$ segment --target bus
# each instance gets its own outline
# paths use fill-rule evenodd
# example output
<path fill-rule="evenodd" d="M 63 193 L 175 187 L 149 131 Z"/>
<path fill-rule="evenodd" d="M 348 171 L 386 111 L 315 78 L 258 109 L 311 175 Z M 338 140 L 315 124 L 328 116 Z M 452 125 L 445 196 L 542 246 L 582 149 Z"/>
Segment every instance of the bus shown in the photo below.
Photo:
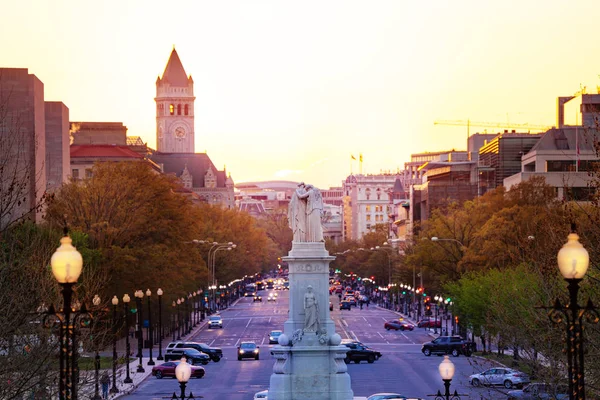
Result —
<path fill-rule="evenodd" d="M 248 283 L 245 288 L 244 297 L 254 296 L 255 295 L 257 291 L 256 284 L 252 283 Z"/>

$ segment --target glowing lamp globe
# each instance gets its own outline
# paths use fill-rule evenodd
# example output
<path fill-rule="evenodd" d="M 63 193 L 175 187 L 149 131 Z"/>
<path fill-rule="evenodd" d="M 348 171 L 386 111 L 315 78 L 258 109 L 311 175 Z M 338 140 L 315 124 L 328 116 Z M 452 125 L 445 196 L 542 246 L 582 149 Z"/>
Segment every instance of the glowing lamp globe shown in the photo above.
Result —
<path fill-rule="evenodd" d="M 54 276 L 59 283 L 76 283 L 82 271 L 83 260 L 81 255 L 72 244 L 71 237 L 65 236 L 60 240 L 61 244 L 51 258 L 51 266 Z"/>
<path fill-rule="evenodd" d="M 191 367 L 187 362 L 185 358 L 182 358 L 180 362 L 175 369 L 175 373 L 177 380 L 181 383 L 187 383 L 189 380 L 191 376 L 192 371 Z"/>
<path fill-rule="evenodd" d="M 587 271 L 589 264 L 589 255 L 588 253 L 579 241 L 579 236 L 575 233 L 569 233 L 566 245 L 565 243 L 558 253 L 557 259 L 559 268 L 561 273 L 565 279 L 582 279 Z"/>
<path fill-rule="evenodd" d="M 441 376 L 443 380 L 450 380 L 453 378 L 455 370 L 455 366 L 454 365 L 447 355 L 446 355 L 443 360 L 440 364 L 438 368 Z"/>

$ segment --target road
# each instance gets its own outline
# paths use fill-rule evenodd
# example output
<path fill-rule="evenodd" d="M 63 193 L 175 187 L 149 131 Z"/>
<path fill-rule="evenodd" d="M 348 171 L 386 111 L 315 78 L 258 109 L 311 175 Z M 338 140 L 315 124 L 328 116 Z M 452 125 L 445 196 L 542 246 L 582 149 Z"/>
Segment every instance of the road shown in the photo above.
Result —
<path fill-rule="evenodd" d="M 196 398 L 238 400 L 251 400 L 256 392 L 267 389 L 274 361 L 271 356 L 268 334 L 271 330 L 282 329 L 287 316 L 289 291 L 278 291 L 279 299 L 275 302 L 266 302 L 267 291 L 263 291 L 263 302 L 253 302 L 251 298 L 243 298 L 234 306 L 222 312 L 224 328 L 209 330 L 204 328 L 187 340 L 206 343 L 223 349 L 224 357 L 219 363 L 212 362 L 205 366 L 206 374 L 204 378 L 189 380 L 186 393 L 192 392 Z M 385 320 L 399 318 L 395 313 L 373 306 L 361 309 L 353 307 L 351 311 L 338 309 L 338 297 L 331 297 L 335 310 L 330 314 L 336 323 L 336 330 L 344 338 L 356 339 L 383 353 L 382 358 L 374 363 L 349 364 L 348 368 L 355 396 L 366 396 L 379 392 L 398 392 L 410 397 L 426 398 L 444 388 L 438 370 L 442 357 L 425 357 L 421 352 L 421 344 L 432 339 L 429 332 L 421 328 L 410 331 L 387 331 L 382 327 Z M 456 390 L 461 394 L 468 394 L 470 399 L 505 399 L 504 389 L 472 388 L 468 383 L 469 375 L 490 367 L 477 358 L 460 356 L 451 359 L 457 369 L 452 384 L 452 391 Z M 179 383 L 174 379 L 158 379 L 150 377 L 143 382 L 135 393 L 124 398 L 130 400 L 150 400 L 171 398 L 173 392 L 179 393 Z M 237 360 L 237 344 L 247 340 L 255 341 L 260 347 L 260 360 Z"/>

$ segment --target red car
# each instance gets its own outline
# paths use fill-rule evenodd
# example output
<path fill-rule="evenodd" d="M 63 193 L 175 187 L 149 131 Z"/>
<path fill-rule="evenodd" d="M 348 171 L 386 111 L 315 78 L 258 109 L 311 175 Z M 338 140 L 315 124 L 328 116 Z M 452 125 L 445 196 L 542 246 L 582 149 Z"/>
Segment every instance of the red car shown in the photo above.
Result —
<path fill-rule="evenodd" d="M 152 375 L 156 376 L 157 379 L 161 379 L 164 377 L 171 377 L 175 378 L 175 369 L 179 362 L 180 361 L 169 361 L 171 362 L 166 362 L 160 365 L 154 366 L 152 369 Z M 192 372 L 191 377 L 202 378 L 205 374 L 205 370 L 202 366 L 190 365 Z"/>
<path fill-rule="evenodd" d="M 384 327 L 387 330 L 392 330 L 390 329 L 405 331 L 403 330 L 408 330 L 412 331 L 414 329 L 414 325 L 411 324 L 405 321 L 397 320 L 393 320 L 385 322 Z"/>
<path fill-rule="evenodd" d="M 441 328 L 442 326 L 442 322 L 439 318 L 437 321 L 434 319 L 423 319 L 417 323 L 417 327 L 422 328 Z"/>

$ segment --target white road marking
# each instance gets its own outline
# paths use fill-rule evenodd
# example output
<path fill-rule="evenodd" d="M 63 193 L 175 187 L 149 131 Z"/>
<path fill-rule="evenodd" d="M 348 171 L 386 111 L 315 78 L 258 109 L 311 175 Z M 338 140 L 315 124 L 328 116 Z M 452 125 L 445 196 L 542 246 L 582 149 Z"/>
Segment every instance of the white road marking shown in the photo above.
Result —
<path fill-rule="evenodd" d="M 250 324 L 252 320 L 252 317 L 251 317 L 248 322 L 246 326 L 247 329 Z"/>
<path fill-rule="evenodd" d="M 236 348 L 238 346 L 240 339 L 238 339 L 235 344 Z"/>
<path fill-rule="evenodd" d="M 410 340 L 411 344 L 416 344 L 415 342 L 411 340 L 402 332 L 401 333 L 402 337 L 403 336 L 408 340 Z"/>
<path fill-rule="evenodd" d="M 210 342 L 209 347 L 211 347 L 213 345 L 216 340 L 214 339 Z"/>
<path fill-rule="evenodd" d="M 359 341 L 358 336 L 357 338 L 356 334 L 352 331 L 349 332 L 351 333 L 353 338 L 355 339 L 353 340 Z"/>

